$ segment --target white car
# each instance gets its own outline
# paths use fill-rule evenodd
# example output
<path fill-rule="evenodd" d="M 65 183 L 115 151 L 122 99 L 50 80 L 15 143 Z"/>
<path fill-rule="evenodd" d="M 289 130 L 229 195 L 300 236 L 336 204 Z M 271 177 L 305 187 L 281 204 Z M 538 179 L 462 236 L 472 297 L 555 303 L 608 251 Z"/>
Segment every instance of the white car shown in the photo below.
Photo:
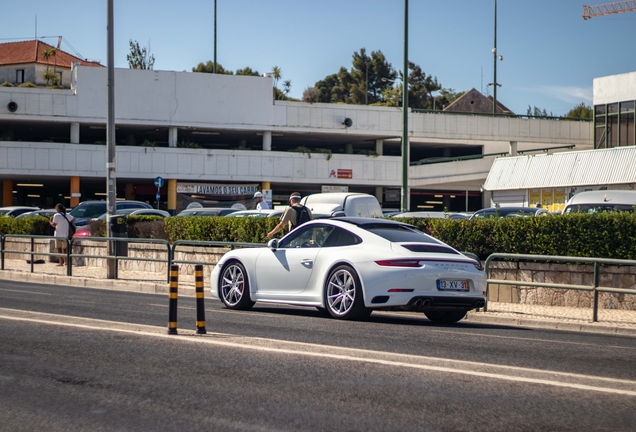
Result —
<path fill-rule="evenodd" d="M 470 309 L 483 307 L 485 302 L 486 277 L 480 262 L 466 256 L 440 241 L 417 230 L 413 226 L 395 221 L 369 218 L 334 218 L 309 221 L 279 240 L 271 239 L 267 247 L 238 249 L 225 254 L 211 272 L 211 294 L 231 309 L 249 309 L 258 301 L 316 307 L 327 311 L 336 319 L 357 319 L 366 317 L 374 310 L 422 311 L 432 322 L 453 323 L 462 319 Z"/>

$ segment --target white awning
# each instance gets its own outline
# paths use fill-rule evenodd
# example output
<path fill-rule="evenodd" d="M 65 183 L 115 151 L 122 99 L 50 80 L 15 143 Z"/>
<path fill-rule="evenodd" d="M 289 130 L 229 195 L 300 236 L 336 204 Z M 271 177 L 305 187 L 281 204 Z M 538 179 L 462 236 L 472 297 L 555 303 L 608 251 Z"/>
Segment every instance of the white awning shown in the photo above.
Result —
<path fill-rule="evenodd" d="M 494 162 L 484 185 L 484 189 L 489 191 L 540 188 L 623 184 L 636 183 L 636 146 L 607 149 L 566 152 L 561 153 L 497 158 Z"/>

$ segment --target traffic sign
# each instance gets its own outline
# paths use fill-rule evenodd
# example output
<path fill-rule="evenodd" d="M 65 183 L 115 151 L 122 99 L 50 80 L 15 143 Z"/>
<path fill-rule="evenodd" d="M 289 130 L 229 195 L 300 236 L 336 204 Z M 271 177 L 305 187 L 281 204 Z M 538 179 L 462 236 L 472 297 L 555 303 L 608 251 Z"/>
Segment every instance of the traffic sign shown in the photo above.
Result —
<path fill-rule="evenodd" d="M 157 191 L 156 196 L 156 202 L 160 202 L 161 195 L 159 191 Z"/>
<path fill-rule="evenodd" d="M 163 187 L 165 182 L 163 178 L 159 176 L 154 179 L 154 183 L 157 188 L 159 188 Z"/>

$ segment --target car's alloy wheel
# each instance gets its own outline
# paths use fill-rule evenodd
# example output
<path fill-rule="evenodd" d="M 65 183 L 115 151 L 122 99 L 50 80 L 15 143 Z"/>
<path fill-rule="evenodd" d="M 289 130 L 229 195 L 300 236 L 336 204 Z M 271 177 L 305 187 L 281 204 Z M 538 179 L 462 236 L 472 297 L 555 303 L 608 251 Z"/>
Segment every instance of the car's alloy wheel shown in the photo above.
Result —
<path fill-rule="evenodd" d="M 341 265 L 332 270 L 328 278 L 325 291 L 327 310 L 334 318 L 343 319 L 358 319 L 368 316 L 372 310 L 365 308 L 364 304 L 360 282 L 357 273 L 350 267 L 346 265 Z"/>
<path fill-rule="evenodd" d="M 424 313 L 429 320 L 435 323 L 448 324 L 455 323 L 459 321 L 465 317 L 468 311 L 462 310 L 449 311 L 437 310 L 432 310 L 430 311 L 425 311 Z"/>
<path fill-rule="evenodd" d="M 219 282 L 219 296 L 224 304 L 231 309 L 250 309 L 255 304 L 251 300 L 249 292 L 249 283 L 246 276 L 246 272 L 244 266 L 235 260 L 225 265 L 221 274 Z"/>

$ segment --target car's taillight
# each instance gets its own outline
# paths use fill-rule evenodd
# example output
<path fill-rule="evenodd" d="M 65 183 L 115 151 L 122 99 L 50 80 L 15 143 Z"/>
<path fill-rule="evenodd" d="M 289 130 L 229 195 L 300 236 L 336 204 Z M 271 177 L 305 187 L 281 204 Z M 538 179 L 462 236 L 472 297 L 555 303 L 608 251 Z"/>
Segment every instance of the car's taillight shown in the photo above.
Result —
<path fill-rule="evenodd" d="M 474 261 L 473 264 L 477 270 L 482 271 L 484 270 L 484 268 L 481 262 L 482 261 Z"/>
<path fill-rule="evenodd" d="M 408 267 L 413 268 L 422 267 L 421 260 L 405 259 L 394 259 L 392 260 L 381 260 L 375 261 L 378 265 L 382 266 L 393 267 Z"/>

